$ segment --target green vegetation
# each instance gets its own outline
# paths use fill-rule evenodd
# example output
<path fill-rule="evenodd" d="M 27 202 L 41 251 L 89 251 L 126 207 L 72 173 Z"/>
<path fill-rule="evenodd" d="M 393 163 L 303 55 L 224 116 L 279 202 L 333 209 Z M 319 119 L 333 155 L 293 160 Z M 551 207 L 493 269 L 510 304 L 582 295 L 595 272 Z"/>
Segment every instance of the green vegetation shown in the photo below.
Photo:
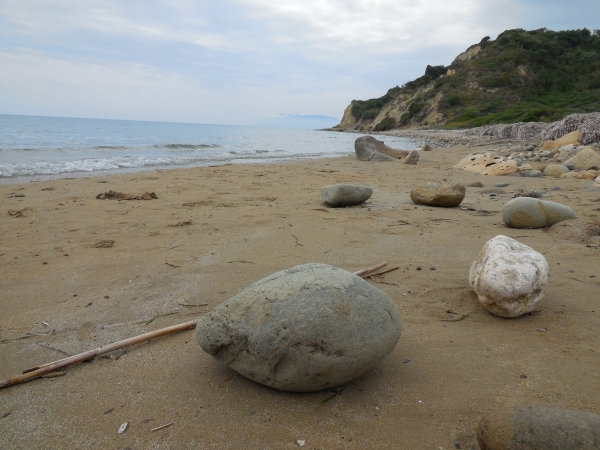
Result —
<path fill-rule="evenodd" d="M 571 113 L 600 111 L 600 30 L 592 32 L 586 29 L 554 32 L 546 29 L 527 31 L 518 29 L 505 31 L 493 42 L 488 36 L 479 43 L 481 50 L 477 55 L 466 61 L 456 61 L 450 66 L 428 66 L 423 76 L 402 86 L 391 89 L 382 98 L 363 101 L 352 101 L 352 114 L 356 119 L 373 120 L 386 104 L 401 95 L 407 99 L 413 98 L 408 105 L 408 111 L 403 113 L 399 125 L 417 125 L 438 99 L 437 111 L 442 114 L 446 128 L 474 127 L 487 124 L 529 121 L 555 121 Z M 385 129 L 396 126 L 389 117 L 389 121 L 379 124 Z M 445 76 L 449 68 L 456 72 L 451 75 Z"/>

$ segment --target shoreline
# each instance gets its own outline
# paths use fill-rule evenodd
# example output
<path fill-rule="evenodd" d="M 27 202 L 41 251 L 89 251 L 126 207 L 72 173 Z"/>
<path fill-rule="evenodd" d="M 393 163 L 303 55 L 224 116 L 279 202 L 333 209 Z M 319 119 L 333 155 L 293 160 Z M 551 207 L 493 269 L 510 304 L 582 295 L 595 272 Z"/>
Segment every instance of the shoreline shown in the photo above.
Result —
<path fill-rule="evenodd" d="M 593 374 L 600 368 L 594 349 L 600 347 L 600 313 L 596 301 L 600 287 L 600 251 L 595 241 L 590 244 L 555 239 L 543 230 L 511 230 L 502 223 L 501 208 L 518 190 L 545 189 L 547 199 L 571 206 L 582 221 L 598 221 L 600 191 L 588 180 L 483 176 L 452 168 L 465 154 L 489 148 L 460 145 L 421 153 L 418 166 L 360 161 L 351 156 L 256 164 L 233 164 L 0 185 L 0 196 L 4 201 L 0 217 L 1 266 L 0 378 L 5 379 L 33 366 L 159 328 L 193 320 L 263 277 L 298 264 L 319 262 L 354 271 L 385 261 L 401 268 L 369 282 L 389 295 L 400 310 L 404 327 L 398 345 L 378 367 L 347 384 L 343 392 L 326 402 L 332 391 L 299 394 L 276 391 L 245 379 L 202 352 L 190 331 L 159 339 L 67 369 L 65 376 L 37 380 L 0 391 L 0 444 L 6 448 L 42 447 L 115 448 L 298 448 L 297 440 L 306 440 L 306 448 L 389 449 L 460 448 L 476 450 L 475 425 L 484 414 L 501 406 L 546 405 L 600 412 L 600 397 Z M 551 267 L 547 295 L 538 314 L 503 320 L 484 311 L 468 284 L 469 267 L 487 240 L 499 234 L 513 237 L 545 255 Z M 485 187 L 508 181 L 507 195 L 489 196 L 469 187 L 461 209 L 418 206 L 410 201 L 410 188 L 430 180 L 451 183 L 481 181 Z M 320 198 L 320 188 L 337 182 L 372 186 L 375 192 L 365 205 L 329 209 Z M 99 200 L 97 194 L 111 190 L 136 195 L 154 191 L 157 200 Z M 448 310 L 464 316 L 463 321 L 445 322 Z M 130 424 L 124 435 L 116 432 L 124 421 Z M 155 432 L 151 429 L 173 422 L 174 426 Z M 22 215 L 9 215 L 7 210 L 22 211 Z"/>

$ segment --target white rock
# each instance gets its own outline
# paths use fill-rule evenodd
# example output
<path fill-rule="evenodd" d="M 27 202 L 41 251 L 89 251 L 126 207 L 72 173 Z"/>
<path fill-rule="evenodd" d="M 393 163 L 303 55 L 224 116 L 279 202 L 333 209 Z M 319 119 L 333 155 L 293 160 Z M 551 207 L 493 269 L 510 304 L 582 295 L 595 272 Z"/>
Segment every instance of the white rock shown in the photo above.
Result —
<path fill-rule="evenodd" d="M 536 310 L 544 298 L 548 279 L 548 264 L 545 257 L 528 246 L 506 236 L 498 235 L 486 243 L 471 266 L 469 280 L 481 303 L 489 312 L 502 317 L 513 318 Z"/>

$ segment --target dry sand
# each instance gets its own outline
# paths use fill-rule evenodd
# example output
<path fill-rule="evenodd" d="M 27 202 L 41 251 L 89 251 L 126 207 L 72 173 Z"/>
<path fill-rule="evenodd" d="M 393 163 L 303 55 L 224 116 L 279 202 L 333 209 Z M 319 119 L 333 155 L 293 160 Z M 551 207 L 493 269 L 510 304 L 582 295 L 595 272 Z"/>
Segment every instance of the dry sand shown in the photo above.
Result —
<path fill-rule="evenodd" d="M 460 146 L 423 153 L 418 166 L 358 161 L 353 157 L 258 165 L 233 165 L 6 185 L 0 186 L 0 378 L 7 378 L 33 366 L 138 334 L 196 318 L 250 284 L 274 272 L 303 263 L 322 262 L 353 271 L 384 261 L 401 269 L 387 274 L 378 286 L 394 299 L 403 317 L 403 334 L 395 350 L 374 370 L 347 384 L 339 396 L 330 391 L 303 394 L 280 392 L 249 381 L 217 363 L 197 346 L 191 330 L 152 341 L 67 369 L 65 377 L 37 380 L 0 390 L 0 448 L 156 449 L 173 448 L 266 449 L 295 449 L 301 439 L 309 449 L 476 449 L 475 428 L 478 418 L 499 405 L 555 405 L 600 413 L 600 252 L 597 239 L 591 246 L 552 238 L 544 230 L 517 230 L 504 227 L 499 211 L 510 196 L 493 199 L 470 188 L 463 205 L 475 210 L 430 208 L 411 204 L 409 189 L 420 181 L 511 183 L 507 190 L 562 187 L 545 198 L 570 205 L 584 222 L 598 220 L 600 204 L 590 200 L 600 194 L 590 181 L 478 176 L 451 168 L 471 148 Z M 468 285 L 468 269 L 485 242 L 498 234 L 509 235 L 543 253 L 549 261 L 551 275 L 546 298 L 539 313 L 509 320 L 487 314 Z M 365 206 L 339 209 L 328 208 L 320 199 L 320 187 L 338 182 L 373 186 L 374 194 Z M 123 201 L 95 199 L 96 195 L 110 189 L 131 194 L 154 191 L 159 199 Z M 457 322 L 442 321 L 450 310 L 467 317 Z M 113 247 L 94 247 L 107 239 L 114 241 Z M 123 422 L 130 422 L 125 434 L 116 434 Z M 153 428 L 173 422 L 172 426 L 152 432 Z M 19 217 L 6 213 L 26 209 Z"/>

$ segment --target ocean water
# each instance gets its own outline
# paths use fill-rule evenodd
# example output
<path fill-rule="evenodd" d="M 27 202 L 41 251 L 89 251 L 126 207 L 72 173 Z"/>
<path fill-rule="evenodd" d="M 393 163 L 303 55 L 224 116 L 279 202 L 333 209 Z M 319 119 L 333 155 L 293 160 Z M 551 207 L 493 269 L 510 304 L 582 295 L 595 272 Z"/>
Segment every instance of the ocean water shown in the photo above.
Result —
<path fill-rule="evenodd" d="M 157 122 L 52 117 L 0 115 L 0 182 L 9 182 L 133 172 L 160 169 L 239 163 L 265 162 L 339 156 L 353 154 L 357 134 L 322 131 L 316 130 Z M 420 143 L 410 139 L 385 136 L 385 142 L 392 147 L 411 150 L 420 147 Z"/>

